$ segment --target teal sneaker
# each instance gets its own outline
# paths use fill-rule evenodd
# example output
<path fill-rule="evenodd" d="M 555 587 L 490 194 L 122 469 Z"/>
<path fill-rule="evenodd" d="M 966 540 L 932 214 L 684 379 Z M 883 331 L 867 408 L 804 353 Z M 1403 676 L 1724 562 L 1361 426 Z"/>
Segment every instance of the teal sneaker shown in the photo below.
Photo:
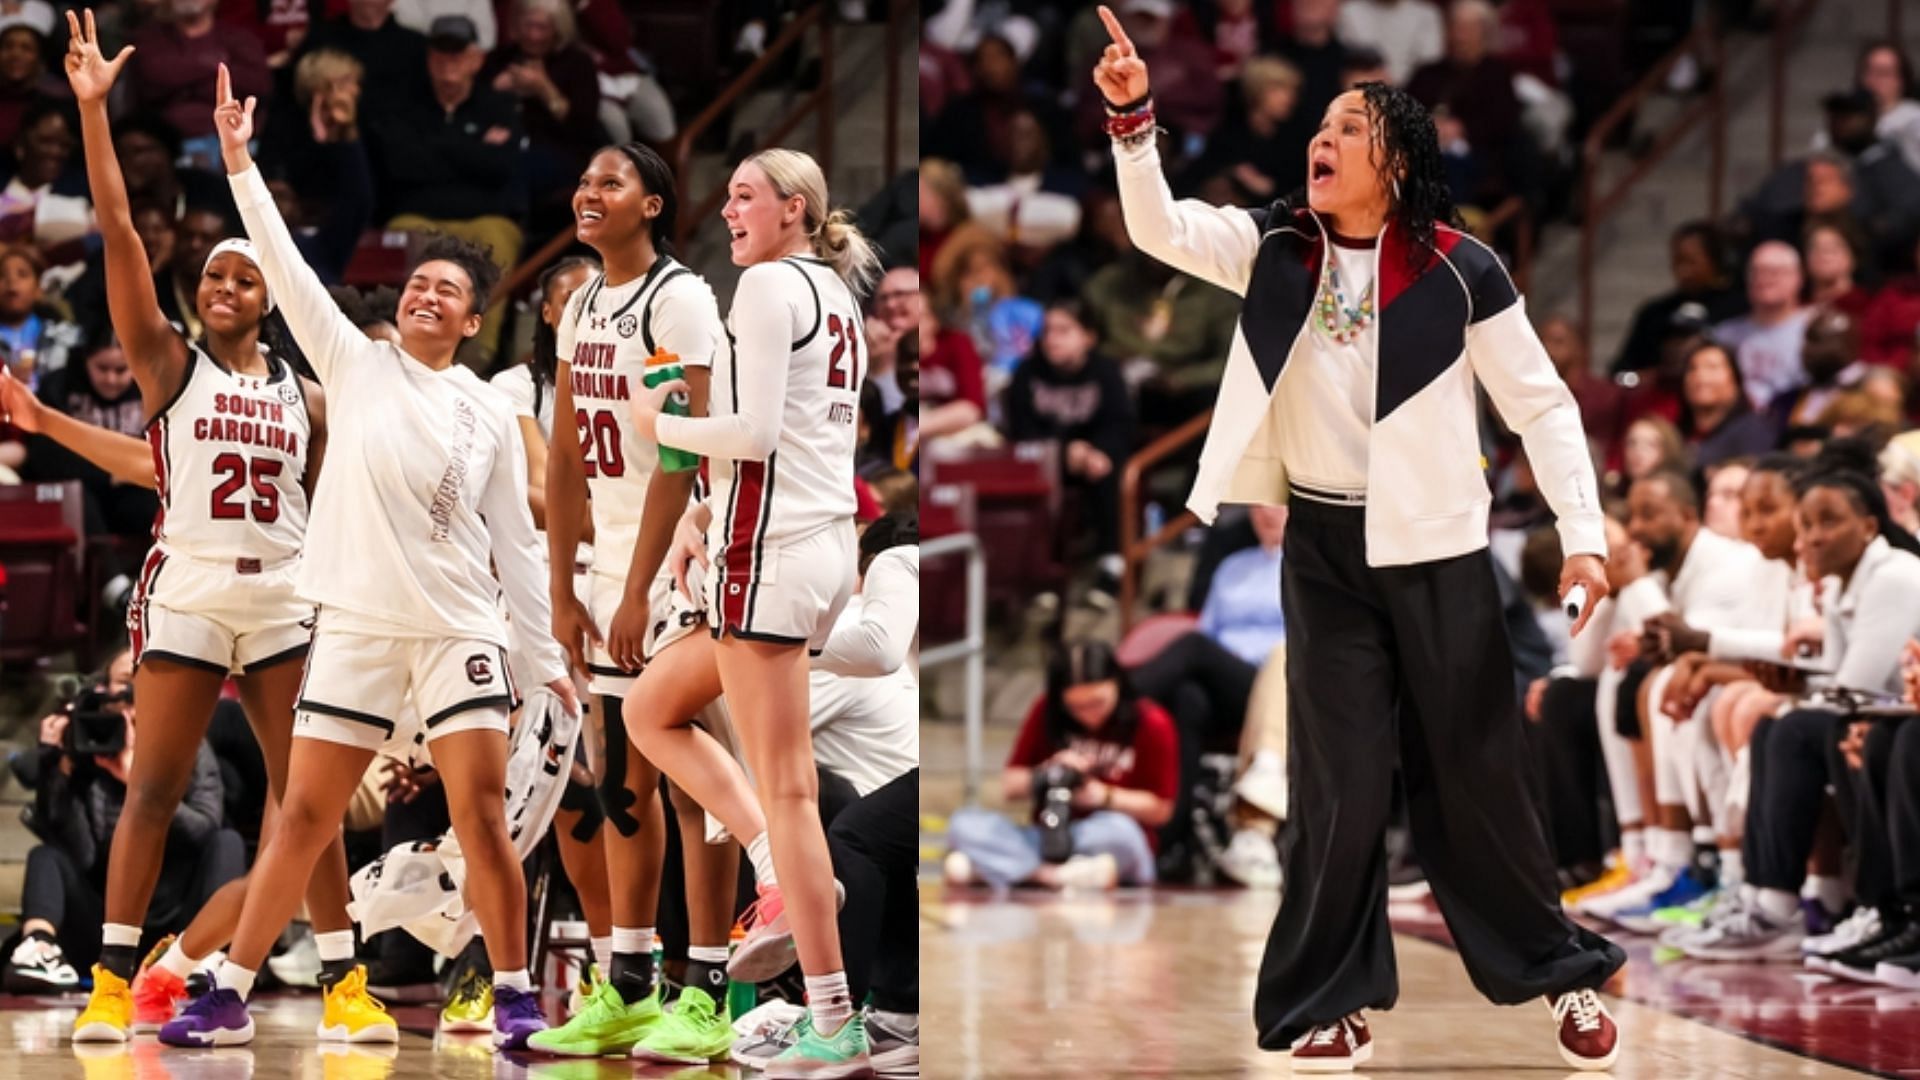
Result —
<path fill-rule="evenodd" d="M 719 1012 L 711 996 L 701 989 L 689 987 L 683 990 L 674 1005 L 633 1049 L 631 1055 L 635 1059 L 659 1063 L 696 1065 L 729 1059 L 734 1037 L 729 1017 Z"/>
<path fill-rule="evenodd" d="M 795 1043 L 768 1063 L 765 1072 L 766 1080 L 826 1080 L 872 1076 L 868 1042 L 862 1017 L 857 1012 L 832 1035 L 823 1035 L 814 1028 L 809 1013 L 802 1016 L 794 1029 Z"/>
<path fill-rule="evenodd" d="M 529 1038 L 527 1045 L 530 1050 L 566 1057 L 624 1056 L 662 1020 L 658 989 L 631 1005 L 627 1005 L 611 982 L 601 982 L 593 988 L 580 1012 L 559 1027 L 539 1031 Z"/>

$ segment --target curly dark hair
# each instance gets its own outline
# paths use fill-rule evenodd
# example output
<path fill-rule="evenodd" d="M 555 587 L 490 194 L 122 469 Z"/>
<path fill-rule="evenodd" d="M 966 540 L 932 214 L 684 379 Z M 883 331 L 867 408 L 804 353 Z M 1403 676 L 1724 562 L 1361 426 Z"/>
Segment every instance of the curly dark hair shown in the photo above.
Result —
<path fill-rule="evenodd" d="M 1435 248 L 1435 226 L 1438 222 L 1459 229 L 1464 229 L 1448 187 L 1435 124 L 1428 109 L 1404 90 L 1383 82 L 1369 81 L 1353 87 L 1363 94 L 1368 112 L 1381 135 L 1380 142 L 1386 157 L 1376 163 L 1384 175 L 1396 180 L 1389 217 L 1412 235 L 1414 241 L 1409 247 L 1409 260 L 1417 268 Z"/>
<path fill-rule="evenodd" d="M 445 261 L 459 266 L 469 278 L 472 296 L 471 314 L 485 314 L 492 292 L 501 280 L 502 272 L 493 261 L 491 247 L 448 234 L 435 232 L 429 234 L 408 272 L 409 276 L 426 262 Z"/>

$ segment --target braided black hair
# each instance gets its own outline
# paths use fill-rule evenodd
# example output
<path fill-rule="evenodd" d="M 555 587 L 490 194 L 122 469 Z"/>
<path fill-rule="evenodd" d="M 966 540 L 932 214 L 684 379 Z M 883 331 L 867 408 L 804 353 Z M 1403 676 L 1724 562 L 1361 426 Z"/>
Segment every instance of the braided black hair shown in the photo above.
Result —
<path fill-rule="evenodd" d="M 557 375 L 557 330 L 542 317 L 536 321 L 533 334 L 532 352 L 528 363 L 533 379 L 535 395 L 535 413 L 539 412 L 545 391 L 554 387 Z M 599 269 L 601 264 L 595 259 L 580 255 L 571 255 L 559 259 L 542 272 L 538 279 L 537 290 L 544 304 L 554 281 L 561 275 L 576 268 Z"/>
<path fill-rule="evenodd" d="M 1815 488 L 1829 488 L 1845 495 L 1856 511 L 1875 520 L 1878 532 L 1892 547 L 1920 556 L 1920 540 L 1893 520 L 1883 491 L 1873 473 L 1840 464 L 1822 464 L 1817 461 L 1815 467 L 1797 479 L 1793 486 L 1796 497 L 1803 497 Z"/>
<path fill-rule="evenodd" d="M 1392 199 L 1389 218 L 1413 237 L 1408 249 L 1411 267 L 1418 269 L 1436 249 L 1435 223 L 1464 230 L 1464 225 L 1452 200 L 1432 113 L 1403 89 L 1373 80 L 1353 87 L 1362 93 L 1386 157 L 1377 163 L 1387 180 Z"/>

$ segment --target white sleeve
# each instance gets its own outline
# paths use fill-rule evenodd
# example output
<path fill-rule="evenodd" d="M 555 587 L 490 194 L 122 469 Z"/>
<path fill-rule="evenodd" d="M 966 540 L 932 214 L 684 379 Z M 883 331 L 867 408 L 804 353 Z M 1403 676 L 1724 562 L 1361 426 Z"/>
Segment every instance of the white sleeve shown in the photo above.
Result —
<path fill-rule="evenodd" d="M 1710 630 L 1708 656 L 1714 660 L 1751 661 L 1782 663 L 1782 652 L 1785 636 L 1781 630 L 1751 629 L 1736 627 L 1723 627 Z"/>
<path fill-rule="evenodd" d="M 344 314 L 300 252 L 256 166 L 229 177 L 232 192 L 247 233 L 261 256 L 261 269 L 273 301 L 285 319 L 296 343 L 311 363 L 324 388 L 331 391 L 337 376 L 337 364 L 367 351 L 371 341 Z"/>
<path fill-rule="evenodd" d="M 570 364 L 574 354 L 578 320 L 586 297 L 600 285 L 601 277 L 597 274 L 577 289 L 569 298 L 555 331 L 556 370 L 559 365 Z"/>
<path fill-rule="evenodd" d="M 1175 202 L 1166 182 L 1157 148 L 1150 139 L 1140 146 L 1130 148 L 1114 143 L 1120 200 L 1127 232 L 1137 248 L 1161 262 L 1244 297 L 1261 239 L 1252 217 L 1242 209 L 1217 207 L 1192 199 Z"/>
<path fill-rule="evenodd" d="M 724 341 L 724 330 L 711 288 L 699 279 L 684 275 L 674 281 L 669 292 L 662 296 L 654 308 L 653 335 L 656 345 L 679 357 L 684 367 L 712 368 Z"/>
<path fill-rule="evenodd" d="M 734 347 L 740 369 L 733 383 L 739 401 L 738 409 L 730 414 L 696 418 L 662 414 L 657 420 L 656 439 L 661 444 L 715 459 L 764 461 L 778 446 L 800 301 L 806 303 L 808 320 L 813 319 L 811 293 L 796 298 L 795 290 L 806 283 L 792 266 L 768 263 L 751 267 L 739 278 L 734 305 Z"/>
<path fill-rule="evenodd" d="M 1907 641 L 1920 632 L 1920 567 L 1912 556 L 1902 553 L 1875 577 L 1870 588 L 1862 588 L 1852 625 L 1846 635 L 1844 656 L 1839 657 L 1832 683 L 1841 689 L 1897 694 L 1901 688 L 1900 660 Z"/>
<path fill-rule="evenodd" d="M 531 370 L 525 363 L 503 370 L 489 381 L 512 405 L 515 416 L 536 420 L 533 380 Z"/>
<path fill-rule="evenodd" d="M 501 445 L 481 495 L 479 509 L 486 522 L 495 567 L 511 620 L 521 628 L 526 653 L 541 684 L 566 676 L 565 655 L 550 633 L 551 614 L 542 541 L 534 526 L 528 501 L 526 452 L 518 423 L 498 409 L 492 412 Z"/>
<path fill-rule="evenodd" d="M 814 668 L 838 675 L 868 677 L 890 674 L 906 662 L 918 629 L 919 601 L 919 563 L 917 546 L 901 545 L 880 553 L 869 567 L 861 592 L 861 603 L 858 618 L 838 620 Z"/>

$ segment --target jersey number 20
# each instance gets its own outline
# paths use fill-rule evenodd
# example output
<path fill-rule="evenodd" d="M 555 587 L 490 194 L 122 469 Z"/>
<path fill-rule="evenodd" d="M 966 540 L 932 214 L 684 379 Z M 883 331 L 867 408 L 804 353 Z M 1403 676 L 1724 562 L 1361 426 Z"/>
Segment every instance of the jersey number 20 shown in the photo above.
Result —
<path fill-rule="evenodd" d="M 576 418 L 587 477 L 619 477 L 624 475 L 624 462 L 620 431 L 614 414 L 607 410 L 591 410 L 577 409 Z"/>
<path fill-rule="evenodd" d="M 243 520 L 250 516 L 258 523 L 267 524 L 277 521 L 280 512 L 279 491 L 273 480 L 281 474 L 283 462 L 276 459 L 260 457 L 249 458 L 241 454 L 230 452 L 218 455 L 213 462 L 214 472 L 225 476 L 212 491 L 210 514 L 214 520 Z M 253 494 L 251 498 L 234 498 L 250 485 Z"/>

